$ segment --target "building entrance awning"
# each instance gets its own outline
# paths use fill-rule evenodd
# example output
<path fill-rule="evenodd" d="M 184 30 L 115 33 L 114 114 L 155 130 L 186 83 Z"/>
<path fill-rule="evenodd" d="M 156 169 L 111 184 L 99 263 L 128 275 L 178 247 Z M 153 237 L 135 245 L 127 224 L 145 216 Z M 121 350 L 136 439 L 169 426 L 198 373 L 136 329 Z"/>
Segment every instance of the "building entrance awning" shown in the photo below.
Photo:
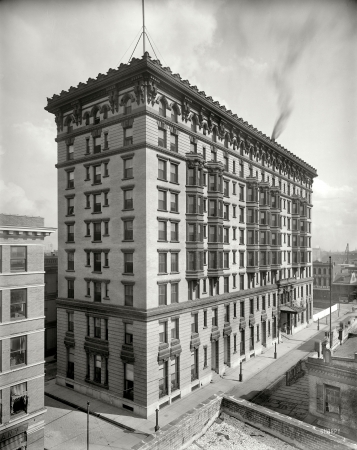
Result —
<path fill-rule="evenodd" d="M 292 306 L 284 305 L 280 307 L 280 311 L 283 312 L 294 314 L 297 314 L 302 312 L 306 310 L 306 308 L 301 306 Z"/>

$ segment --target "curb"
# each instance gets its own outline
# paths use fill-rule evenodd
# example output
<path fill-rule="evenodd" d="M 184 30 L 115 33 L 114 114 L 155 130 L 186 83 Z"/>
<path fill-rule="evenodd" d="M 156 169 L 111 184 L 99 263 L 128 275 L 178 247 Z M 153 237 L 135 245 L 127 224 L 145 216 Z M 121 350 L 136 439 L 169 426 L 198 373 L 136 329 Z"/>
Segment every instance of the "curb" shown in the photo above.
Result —
<path fill-rule="evenodd" d="M 95 412 L 89 411 L 89 414 L 100 419 L 109 423 L 117 427 L 133 433 L 138 433 L 143 434 L 150 437 L 150 433 L 148 433 L 137 430 L 113 420 L 106 417 L 100 414 Z M 79 406 L 72 402 L 63 399 L 57 396 L 47 392 L 45 392 L 45 395 L 53 399 L 69 406 L 87 414 L 87 409 L 80 406 Z"/>

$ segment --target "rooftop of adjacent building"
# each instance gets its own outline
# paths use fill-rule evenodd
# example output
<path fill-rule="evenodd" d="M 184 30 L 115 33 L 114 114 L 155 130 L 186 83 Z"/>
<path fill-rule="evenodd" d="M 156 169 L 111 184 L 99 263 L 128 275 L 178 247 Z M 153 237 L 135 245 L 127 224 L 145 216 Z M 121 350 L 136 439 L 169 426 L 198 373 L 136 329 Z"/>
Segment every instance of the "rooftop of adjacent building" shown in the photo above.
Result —
<path fill-rule="evenodd" d="M 6 214 L 0 213 L 0 226 L 6 226 L 29 227 L 44 227 L 44 218 L 39 216 L 32 216 L 12 214 Z"/>
<path fill-rule="evenodd" d="M 338 356 L 336 357 L 354 358 L 354 356 L 357 352 L 357 334 L 350 336 L 343 344 L 337 347 L 336 348 L 333 352 L 333 357 Z"/>

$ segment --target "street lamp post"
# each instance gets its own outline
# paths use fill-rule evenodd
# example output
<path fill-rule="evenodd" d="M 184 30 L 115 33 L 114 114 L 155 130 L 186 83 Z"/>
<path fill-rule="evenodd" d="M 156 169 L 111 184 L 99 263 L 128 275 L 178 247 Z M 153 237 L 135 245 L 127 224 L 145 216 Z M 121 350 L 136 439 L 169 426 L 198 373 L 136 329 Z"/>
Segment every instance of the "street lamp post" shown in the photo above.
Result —
<path fill-rule="evenodd" d="M 155 432 L 156 432 L 160 429 L 158 421 L 159 419 L 159 410 L 157 407 L 156 412 L 156 419 Z"/>
<path fill-rule="evenodd" d="M 278 318 L 277 323 L 278 327 L 277 325 L 278 331 L 277 329 L 278 339 L 278 343 L 280 343 L 280 331 L 279 333 L 280 327 L 280 307 L 279 309 L 280 303 L 280 280 L 281 279 L 277 280 L 277 286 L 278 290 L 277 295 L 277 312 Z"/>

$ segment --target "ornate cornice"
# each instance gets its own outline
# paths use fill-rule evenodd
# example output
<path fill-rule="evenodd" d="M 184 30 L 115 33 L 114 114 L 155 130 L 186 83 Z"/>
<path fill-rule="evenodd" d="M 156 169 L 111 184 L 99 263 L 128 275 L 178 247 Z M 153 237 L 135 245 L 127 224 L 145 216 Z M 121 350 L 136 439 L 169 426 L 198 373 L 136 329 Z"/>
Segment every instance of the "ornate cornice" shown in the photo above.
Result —
<path fill-rule="evenodd" d="M 221 105 L 195 86 L 191 86 L 188 80 L 182 80 L 179 74 L 173 74 L 169 68 L 162 67 L 160 61 L 152 60 L 147 51 L 141 59 L 133 58 L 129 64 L 121 64 L 118 69 L 111 69 L 105 74 L 99 74 L 95 80 L 90 78 L 86 83 L 81 83 L 76 87 L 72 87 L 67 91 L 63 91 L 58 95 L 48 98 L 48 103 L 45 109 L 50 112 L 56 114 L 56 122 L 60 129 L 60 115 L 67 105 L 80 100 L 82 105 L 91 96 L 95 96 L 98 91 L 103 90 L 103 96 L 108 95 L 108 86 L 117 86 L 120 80 L 121 85 L 131 83 L 134 87 L 136 98 L 142 100 L 145 92 L 147 101 L 153 103 L 156 97 L 158 83 L 167 84 L 178 91 L 177 97 L 182 99 L 182 114 L 185 121 L 189 120 L 190 116 L 189 105 L 195 103 L 199 112 L 202 107 L 209 111 L 208 124 L 209 131 L 213 128 L 213 115 L 218 125 L 218 131 L 221 137 L 223 132 L 235 129 L 237 133 L 237 142 L 241 141 L 248 137 L 249 141 L 253 140 L 271 150 L 275 151 L 279 158 L 279 162 L 284 168 L 284 158 L 292 160 L 307 171 L 312 179 L 317 175 L 316 170 L 311 166 L 268 137 Z M 113 105 L 114 100 L 109 94 L 109 100 Z M 137 75 L 142 74 L 142 79 Z"/>

